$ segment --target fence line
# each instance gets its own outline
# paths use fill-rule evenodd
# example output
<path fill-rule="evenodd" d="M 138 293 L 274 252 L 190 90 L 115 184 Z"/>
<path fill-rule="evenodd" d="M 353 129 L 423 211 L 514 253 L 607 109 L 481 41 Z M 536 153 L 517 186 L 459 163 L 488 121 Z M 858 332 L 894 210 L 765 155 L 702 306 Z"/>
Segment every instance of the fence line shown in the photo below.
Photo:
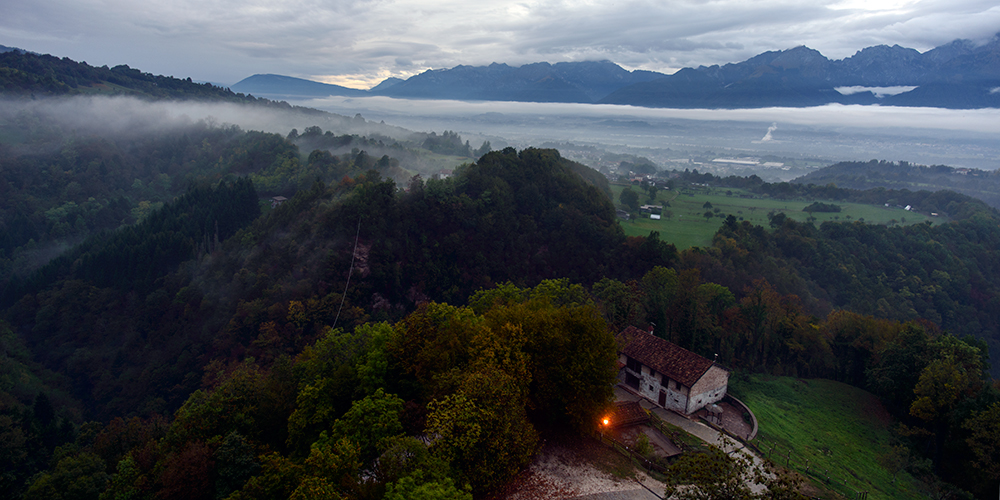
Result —
<path fill-rule="evenodd" d="M 832 486 L 839 484 L 854 492 L 856 500 L 867 500 L 869 491 L 856 488 L 848 484 L 848 476 L 853 476 L 855 480 L 863 484 L 870 483 L 858 477 L 855 473 L 848 469 L 844 472 L 842 478 L 830 473 L 829 469 L 823 469 L 821 474 L 820 468 L 813 468 L 808 458 L 805 458 L 805 475 L 812 477 L 825 483 Z M 766 441 L 758 436 L 756 445 L 745 443 L 748 446 L 752 446 L 760 455 L 764 459 L 772 463 L 780 464 L 780 462 L 773 459 L 775 449 L 777 449 L 778 442 L 771 442 L 769 447 Z M 777 459 L 784 458 L 785 468 L 790 468 L 792 449 L 788 448 L 782 456 L 780 448 L 778 451 Z M 801 465 L 800 461 L 797 465 Z"/>
<path fill-rule="evenodd" d="M 611 448 L 630 459 L 646 473 L 654 472 L 661 475 L 666 472 L 666 468 L 650 460 L 640 453 L 633 449 L 623 442 L 617 440 L 607 435 L 603 433 L 595 433 L 594 437 L 597 437 L 602 444 L 609 445 Z"/>

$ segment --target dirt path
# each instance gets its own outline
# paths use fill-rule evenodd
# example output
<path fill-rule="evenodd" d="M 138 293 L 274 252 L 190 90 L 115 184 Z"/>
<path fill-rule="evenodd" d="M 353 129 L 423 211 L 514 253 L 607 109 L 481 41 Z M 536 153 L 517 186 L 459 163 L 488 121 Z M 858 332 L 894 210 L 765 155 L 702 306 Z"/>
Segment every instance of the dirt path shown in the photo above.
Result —
<path fill-rule="evenodd" d="M 496 498 L 508 500 L 546 500 L 569 499 L 604 500 L 658 500 L 664 489 L 662 484 L 641 473 L 636 474 L 628 460 L 610 449 L 599 444 L 595 440 L 577 438 L 575 442 L 546 443 L 542 448 L 531 465 L 523 472 Z M 653 495 L 648 488 L 659 493 Z"/>

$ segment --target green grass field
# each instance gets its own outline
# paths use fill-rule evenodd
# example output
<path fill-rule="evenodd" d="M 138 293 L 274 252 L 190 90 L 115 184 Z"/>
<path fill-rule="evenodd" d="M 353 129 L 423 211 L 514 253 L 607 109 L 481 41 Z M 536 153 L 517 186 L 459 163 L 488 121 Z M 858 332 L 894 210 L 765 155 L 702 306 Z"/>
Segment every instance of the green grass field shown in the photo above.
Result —
<path fill-rule="evenodd" d="M 935 223 L 945 222 L 942 218 L 934 218 L 897 208 L 819 200 L 782 200 L 763 198 L 741 198 L 742 190 L 722 188 L 707 188 L 693 189 L 686 188 L 676 191 L 659 191 L 655 204 L 664 205 L 664 217 L 660 220 L 642 218 L 630 221 L 619 221 L 628 236 L 646 236 L 652 231 L 659 231 L 661 240 L 673 243 L 679 250 L 697 246 L 708 246 L 726 216 L 731 214 L 739 219 L 749 221 L 753 224 L 769 227 L 768 214 L 773 211 L 783 213 L 793 220 L 805 222 L 810 214 L 801 210 L 814 201 L 835 203 L 843 208 L 840 213 L 813 213 L 817 225 L 827 221 L 843 222 L 860 221 L 875 224 L 916 224 L 929 220 Z M 720 216 L 704 217 L 706 201 L 712 204 L 712 211 L 718 208 Z M 615 205 L 619 205 L 618 196 L 625 185 L 612 185 Z M 640 195 L 640 204 L 648 204 L 649 198 L 637 187 L 633 187 Z M 672 214 L 666 217 L 667 210 Z"/>
<path fill-rule="evenodd" d="M 926 498 L 921 492 L 921 483 L 905 472 L 900 472 L 893 483 L 893 474 L 880 464 L 891 448 L 891 419 L 874 395 L 848 385 L 828 380 L 805 380 L 793 378 L 752 375 L 749 380 L 730 379 L 730 391 L 748 405 L 759 421 L 759 434 L 753 443 L 779 465 L 788 467 L 807 477 L 819 487 L 835 491 L 849 498 L 855 498 L 858 491 L 867 491 L 869 500 Z"/>

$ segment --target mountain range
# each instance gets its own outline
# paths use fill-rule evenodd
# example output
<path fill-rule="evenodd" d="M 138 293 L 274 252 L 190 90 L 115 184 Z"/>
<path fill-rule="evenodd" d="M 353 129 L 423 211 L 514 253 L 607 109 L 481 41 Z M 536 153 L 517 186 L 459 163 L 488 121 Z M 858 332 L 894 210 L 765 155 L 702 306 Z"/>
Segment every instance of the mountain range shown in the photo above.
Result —
<path fill-rule="evenodd" d="M 831 103 L 937 107 L 959 109 L 1000 107 L 1000 34 L 983 45 L 967 40 L 956 40 L 923 53 L 897 45 L 868 47 L 845 59 L 832 61 L 813 49 L 804 46 L 762 53 L 742 62 L 682 69 L 671 75 L 644 70 L 629 71 L 610 61 L 535 63 L 517 67 L 495 63 L 488 66 L 459 66 L 449 69 L 429 70 L 404 80 L 392 78 L 367 91 L 277 75 L 254 75 L 232 86 L 231 90 L 269 97 L 308 97 L 377 95 L 401 98 L 621 104 L 647 107 L 706 108 L 806 107 Z"/>

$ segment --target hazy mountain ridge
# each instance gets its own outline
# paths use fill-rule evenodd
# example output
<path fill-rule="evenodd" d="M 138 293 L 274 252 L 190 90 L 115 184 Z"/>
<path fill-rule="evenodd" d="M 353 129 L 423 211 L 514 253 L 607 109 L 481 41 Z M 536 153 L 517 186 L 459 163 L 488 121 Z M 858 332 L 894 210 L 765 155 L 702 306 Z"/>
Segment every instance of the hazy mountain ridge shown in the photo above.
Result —
<path fill-rule="evenodd" d="M 544 62 L 514 67 L 506 64 L 494 63 L 488 66 L 472 66 L 462 65 L 449 69 L 428 70 L 405 80 L 389 78 L 370 90 L 365 91 L 278 75 L 254 75 L 233 85 L 234 91 L 273 96 L 342 96 L 375 95 L 405 98 L 436 99 L 454 99 L 538 102 L 595 102 L 610 93 L 625 86 L 664 77 L 665 74 L 641 70 L 629 71 L 609 61 L 582 62 L 549 64 Z"/>
<path fill-rule="evenodd" d="M 779 51 L 768 51 L 738 63 L 682 69 L 671 75 L 641 70 L 629 71 L 610 61 L 536 63 L 515 67 L 500 63 L 429 70 L 405 80 L 389 79 L 368 91 L 347 88 L 274 75 L 255 75 L 232 86 L 235 91 L 276 96 L 376 95 L 402 98 L 623 104 L 647 107 L 708 108 L 805 107 L 832 103 L 938 107 L 960 109 L 1000 106 L 1000 38 L 995 38 L 981 46 L 967 40 L 956 40 L 923 53 L 911 48 L 883 45 L 868 47 L 843 60 L 832 60 L 806 45 Z M 895 95 L 878 95 L 869 88 L 918 87 L 898 89 Z M 862 91 L 840 93 L 839 87 L 863 87 Z"/>
<path fill-rule="evenodd" d="M 230 87 L 234 91 L 255 94 L 301 96 L 314 96 L 323 97 L 331 95 L 354 96 L 368 95 L 366 91 L 330 84 L 282 75 L 268 74 L 258 74 L 247 78 Z"/>
<path fill-rule="evenodd" d="M 833 184 L 840 188 L 867 190 L 881 188 L 897 190 L 930 191 L 950 190 L 978 199 L 995 208 L 1000 208 L 1000 172 L 966 168 L 956 168 L 943 165 L 925 166 L 872 160 L 868 162 L 842 162 L 819 169 L 791 182 L 801 184 L 813 184 L 819 186 Z"/>
<path fill-rule="evenodd" d="M 977 46 L 969 40 L 957 40 L 923 53 L 896 45 L 868 47 L 845 59 L 830 60 L 815 50 L 802 46 L 787 50 L 766 52 L 740 63 L 684 69 L 668 77 L 623 88 L 599 101 L 604 103 L 659 107 L 695 108 L 704 107 L 744 108 L 776 106 L 802 106 L 832 103 L 938 107 L 960 109 L 1000 106 L 1000 94 L 996 90 L 1000 83 L 1000 38 L 994 37 L 988 44 Z M 844 95 L 835 89 L 850 86 L 864 87 L 915 86 L 912 90 L 879 98 L 870 90 Z"/>

